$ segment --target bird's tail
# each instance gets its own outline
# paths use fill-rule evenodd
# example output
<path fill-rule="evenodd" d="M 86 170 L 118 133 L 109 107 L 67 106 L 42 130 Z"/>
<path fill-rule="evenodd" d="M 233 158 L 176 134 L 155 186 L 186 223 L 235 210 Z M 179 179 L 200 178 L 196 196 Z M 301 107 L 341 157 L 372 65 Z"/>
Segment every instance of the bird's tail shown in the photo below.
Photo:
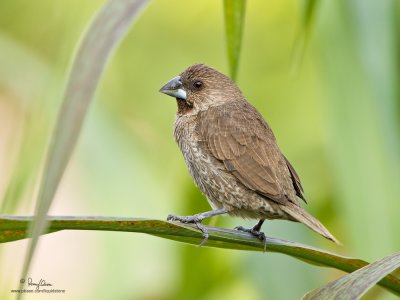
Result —
<path fill-rule="evenodd" d="M 294 218 L 295 220 L 304 224 L 316 232 L 320 234 L 329 240 L 330 240 L 340 245 L 341 244 L 323 225 L 315 218 L 299 206 L 293 203 L 284 203 L 286 204 L 281 206 L 281 209 Z"/>

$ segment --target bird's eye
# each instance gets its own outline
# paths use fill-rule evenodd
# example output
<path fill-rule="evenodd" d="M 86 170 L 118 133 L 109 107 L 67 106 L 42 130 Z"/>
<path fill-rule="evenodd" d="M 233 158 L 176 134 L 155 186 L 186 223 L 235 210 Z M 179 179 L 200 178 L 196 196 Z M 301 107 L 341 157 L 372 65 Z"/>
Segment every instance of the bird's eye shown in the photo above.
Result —
<path fill-rule="evenodd" d="M 202 88 L 203 84 L 203 82 L 199 80 L 198 80 L 194 82 L 193 85 L 195 89 L 199 89 Z"/>

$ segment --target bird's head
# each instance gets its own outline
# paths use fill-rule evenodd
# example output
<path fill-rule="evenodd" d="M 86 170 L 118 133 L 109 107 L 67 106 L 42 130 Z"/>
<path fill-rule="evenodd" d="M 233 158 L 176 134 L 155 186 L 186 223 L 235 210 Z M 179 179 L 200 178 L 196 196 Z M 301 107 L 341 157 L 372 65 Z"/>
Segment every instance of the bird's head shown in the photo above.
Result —
<path fill-rule="evenodd" d="M 164 85 L 159 91 L 176 98 L 178 105 L 178 114 L 185 115 L 193 115 L 212 106 L 216 106 L 224 104 L 228 102 L 235 101 L 243 98 L 241 92 L 234 82 L 225 75 L 203 64 L 196 64 L 191 66 L 178 76 L 174 78 Z"/>

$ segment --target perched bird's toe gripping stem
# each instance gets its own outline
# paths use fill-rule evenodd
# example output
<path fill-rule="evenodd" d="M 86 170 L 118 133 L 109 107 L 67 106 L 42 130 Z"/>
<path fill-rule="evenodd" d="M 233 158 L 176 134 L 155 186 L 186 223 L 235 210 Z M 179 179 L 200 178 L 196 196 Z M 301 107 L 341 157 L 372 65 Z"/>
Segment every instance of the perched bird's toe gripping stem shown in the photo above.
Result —
<path fill-rule="evenodd" d="M 256 237 L 260 240 L 264 242 L 264 250 L 266 250 L 266 243 L 267 245 L 266 237 L 264 233 L 265 232 L 260 231 L 261 229 L 261 227 L 264 222 L 264 220 L 260 220 L 255 226 L 249 229 L 245 228 L 241 226 L 238 226 L 234 228 L 236 230 L 249 233 Z"/>
<path fill-rule="evenodd" d="M 208 240 L 209 236 L 208 230 L 206 226 L 201 223 L 204 219 L 217 215 L 223 214 L 227 213 L 227 210 L 223 209 L 216 209 L 218 210 L 214 210 L 198 214 L 191 216 L 178 216 L 173 214 L 169 214 L 167 218 L 167 221 L 178 221 L 182 223 L 192 223 L 196 225 L 198 229 L 202 232 L 204 238 L 203 241 L 197 246 L 199 247 L 203 246 Z"/>
<path fill-rule="evenodd" d="M 182 223 L 192 223 L 196 225 L 198 229 L 202 232 L 204 238 L 202 242 L 198 245 L 198 247 L 203 246 L 207 241 L 209 237 L 209 234 L 207 228 L 201 222 L 204 218 L 201 217 L 201 214 L 197 215 L 189 216 L 178 216 L 173 214 L 169 214 L 167 218 L 167 221 L 178 221 Z"/>
<path fill-rule="evenodd" d="M 237 226 L 233 229 L 240 231 L 249 233 L 261 240 L 261 241 L 265 241 L 266 239 L 266 237 L 264 233 L 263 232 L 254 230 L 254 228 L 252 228 L 248 229 L 241 226 Z"/>

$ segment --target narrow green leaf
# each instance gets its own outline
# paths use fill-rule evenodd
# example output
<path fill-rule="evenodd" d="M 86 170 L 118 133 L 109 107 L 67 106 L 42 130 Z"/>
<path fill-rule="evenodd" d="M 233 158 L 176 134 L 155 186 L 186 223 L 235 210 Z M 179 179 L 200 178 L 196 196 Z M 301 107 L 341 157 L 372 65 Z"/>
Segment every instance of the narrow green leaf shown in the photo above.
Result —
<path fill-rule="evenodd" d="M 302 14 L 302 25 L 301 27 L 294 45 L 292 56 L 292 69 L 297 70 L 301 64 L 304 56 L 304 54 L 308 44 L 310 33 L 314 24 L 317 7 L 320 1 L 314 0 L 304 0 L 304 6 Z"/>
<path fill-rule="evenodd" d="M 144 0 L 109 0 L 97 14 L 84 35 L 73 62 L 63 97 L 63 101 L 51 140 L 43 175 L 40 185 L 36 208 L 36 217 L 31 229 L 32 237 L 26 258 L 22 277 L 26 277 L 39 237 L 46 229 L 46 216 L 59 183 L 77 141 L 87 110 L 92 99 L 104 68 L 112 51 L 124 35 L 142 7 L 148 1 Z"/>
<path fill-rule="evenodd" d="M 244 23 L 246 0 L 224 0 L 224 11 L 225 29 L 226 35 L 227 51 L 230 73 L 232 80 L 236 80 L 239 61 L 242 39 L 242 34 Z"/>
<path fill-rule="evenodd" d="M 267 238 L 266 249 L 263 242 L 254 237 L 250 234 L 238 231 L 206 226 L 209 231 L 209 241 L 204 245 L 208 247 L 225 248 L 239 250 L 262 251 L 280 253 L 288 255 L 314 265 L 330 267 L 347 272 L 352 272 L 368 265 L 368 263 L 362 260 L 345 257 L 327 251 L 321 250 L 305 245 L 274 238 Z M 203 240 L 202 233 L 193 225 L 158 220 L 135 218 L 88 217 L 50 217 L 47 232 L 54 232 L 62 230 L 95 230 L 108 231 L 139 232 L 186 243 L 197 245 Z M 0 243 L 4 243 L 26 238 L 27 229 L 32 221 L 32 217 L 1 216 L 0 219 Z M 377 284 L 379 284 L 395 294 L 400 295 L 400 279 L 392 275 L 387 275 Z"/>
<path fill-rule="evenodd" d="M 317 5 L 319 4 L 319 1 L 315 0 L 306 0 L 303 14 L 303 19 L 304 27 L 308 27 L 312 26 Z"/>
<path fill-rule="evenodd" d="M 400 267 L 400 252 L 397 252 L 380 260 L 362 268 L 352 273 L 338 279 L 322 287 L 312 291 L 307 294 L 302 298 L 306 300 L 329 299 L 343 299 L 354 300 L 359 299 L 372 287 L 383 278 L 395 270 Z"/>

